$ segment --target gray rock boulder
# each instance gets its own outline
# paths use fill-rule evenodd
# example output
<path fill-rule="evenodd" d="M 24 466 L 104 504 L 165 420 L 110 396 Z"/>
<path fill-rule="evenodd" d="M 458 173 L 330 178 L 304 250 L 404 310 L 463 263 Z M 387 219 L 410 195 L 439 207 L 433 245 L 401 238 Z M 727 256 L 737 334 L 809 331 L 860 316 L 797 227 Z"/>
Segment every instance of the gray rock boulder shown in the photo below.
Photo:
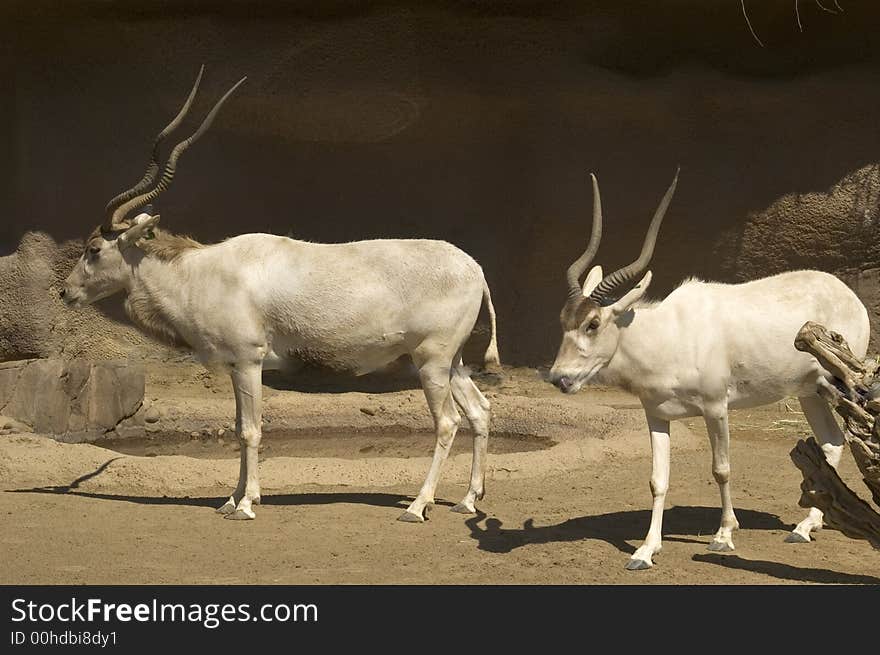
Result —
<path fill-rule="evenodd" d="M 33 359 L 0 363 L 0 415 L 11 418 L 28 426 L 35 432 L 56 435 L 77 435 L 77 440 L 89 440 L 115 428 L 120 422 L 135 415 L 143 404 L 145 379 L 143 365 L 122 361 L 90 362 L 85 360 Z"/>

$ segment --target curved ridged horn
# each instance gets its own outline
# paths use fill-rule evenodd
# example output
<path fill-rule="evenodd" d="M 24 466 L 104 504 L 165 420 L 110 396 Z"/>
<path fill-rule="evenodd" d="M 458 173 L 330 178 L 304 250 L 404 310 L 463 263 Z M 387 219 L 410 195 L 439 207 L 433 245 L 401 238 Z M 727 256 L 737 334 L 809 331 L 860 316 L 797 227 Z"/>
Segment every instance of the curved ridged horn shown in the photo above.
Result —
<path fill-rule="evenodd" d="M 634 280 L 645 271 L 652 256 L 661 224 L 676 188 L 680 167 L 679 167 L 672 182 L 657 208 L 647 231 L 640 255 L 634 262 L 613 272 L 605 277 L 591 294 L 589 298 L 600 305 L 607 305 L 615 300 L 613 292 L 620 287 Z"/>
<path fill-rule="evenodd" d="M 195 133 L 175 146 L 166 163 L 160 181 L 150 192 L 136 196 L 118 207 L 114 212 L 111 218 L 111 225 L 119 224 L 131 210 L 143 206 L 155 199 L 168 188 L 175 174 L 177 162 L 182 153 L 203 135 L 211 125 L 218 112 L 228 98 L 247 78 L 243 77 L 215 104 Z"/>
<path fill-rule="evenodd" d="M 105 210 L 108 220 L 104 227 L 109 228 L 112 224 L 110 217 L 112 211 L 122 203 L 146 191 L 155 181 L 159 171 L 159 150 L 162 143 L 172 131 L 180 125 L 186 116 L 196 95 L 204 70 L 204 65 L 202 65 L 188 98 L 174 119 L 158 134 L 153 143 L 150 162 L 142 179 L 133 187 L 117 195 L 107 203 Z"/>
<path fill-rule="evenodd" d="M 593 192 L 593 217 L 591 235 L 587 248 L 581 256 L 571 264 L 567 271 L 567 280 L 569 288 L 569 296 L 575 298 L 581 295 L 580 277 L 587 268 L 595 256 L 601 241 L 602 231 L 602 213 L 600 193 L 596 176 L 591 172 Z"/>

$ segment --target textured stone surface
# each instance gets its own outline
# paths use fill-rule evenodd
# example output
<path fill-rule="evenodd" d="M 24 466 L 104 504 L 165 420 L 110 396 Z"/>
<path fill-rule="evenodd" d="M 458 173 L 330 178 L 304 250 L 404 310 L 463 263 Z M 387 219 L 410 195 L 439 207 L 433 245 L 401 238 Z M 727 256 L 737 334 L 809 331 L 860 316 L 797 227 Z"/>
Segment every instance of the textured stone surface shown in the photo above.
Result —
<path fill-rule="evenodd" d="M 738 247 L 724 265 L 726 274 L 735 280 L 748 280 L 792 269 L 814 268 L 835 273 L 857 293 L 868 309 L 872 325 L 871 351 L 875 350 L 880 338 L 880 165 L 871 164 L 846 175 L 825 191 L 804 193 L 787 193 L 767 206 L 746 215 L 738 240 Z"/>
<path fill-rule="evenodd" d="M 880 315 L 880 268 L 871 268 L 865 270 L 850 272 L 841 275 L 842 279 L 853 288 L 865 304 L 868 310 L 871 323 L 873 327 L 868 352 L 875 353 L 880 349 Z"/>
<path fill-rule="evenodd" d="M 145 358 L 180 359 L 181 353 L 164 347 L 142 334 L 126 320 L 118 297 L 94 307 L 67 309 L 57 295 L 62 283 L 81 254 L 82 244 L 75 241 L 58 244 L 44 232 L 28 232 L 12 254 L 0 257 L 0 360 L 17 360 L 29 358 L 61 357 L 65 359 L 86 358 L 92 360 L 109 360 L 130 357 Z"/>
<path fill-rule="evenodd" d="M 81 360 L 31 359 L 0 364 L 0 414 L 25 424 L 37 432 L 58 435 L 75 436 L 74 440 L 87 440 L 111 430 L 124 420 L 135 415 L 143 403 L 145 378 L 143 367 L 139 364 L 113 361 L 93 363 Z"/>
<path fill-rule="evenodd" d="M 739 278 L 748 279 L 796 268 L 817 268 L 830 271 L 841 271 L 880 261 L 880 166 L 873 164 L 846 174 L 827 190 L 804 193 L 786 193 L 766 207 L 749 213 L 745 218 L 736 256 L 730 263 Z"/>
<path fill-rule="evenodd" d="M 33 431 L 32 427 L 13 418 L 1 415 L 0 416 L 0 435 L 15 433 L 24 433 Z"/>

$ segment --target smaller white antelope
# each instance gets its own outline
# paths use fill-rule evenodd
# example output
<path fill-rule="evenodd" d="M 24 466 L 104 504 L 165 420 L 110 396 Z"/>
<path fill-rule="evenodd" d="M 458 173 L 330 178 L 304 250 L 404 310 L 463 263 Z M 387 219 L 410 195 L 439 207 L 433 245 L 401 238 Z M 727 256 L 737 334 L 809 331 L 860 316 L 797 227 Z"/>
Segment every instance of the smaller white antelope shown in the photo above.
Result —
<path fill-rule="evenodd" d="M 800 327 L 811 319 L 843 335 L 858 358 L 865 356 L 869 335 L 868 312 L 853 291 L 833 275 L 817 271 L 793 271 L 741 284 L 726 284 L 687 280 L 660 303 L 642 301 L 652 277 L 647 269 L 663 217 L 672 198 L 678 178 L 677 173 L 650 223 L 640 256 L 632 263 L 604 277 L 600 266 L 592 267 L 582 287 L 579 280 L 595 255 L 601 238 L 602 212 L 597 179 L 593 176 L 593 230 L 587 250 L 568 268 L 569 297 L 561 313 L 563 338 L 549 377 L 563 392 L 574 393 L 590 380 L 618 386 L 638 395 L 646 414 L 653 456 L 653 472 L 649 483 L 653 497 L 652 519 L 644 544 L 631 556 L 627 569 L 644 569 L 653 565 L 653 556 L 660 552 L 663 509 L 668 488 L 670 451 L 669 430 L 670 420 L 703 415 L 712 449 L 712 472 L 721 494 L 721 525 L 708 548 L 714 551 L 733 551 L 732 532 L 739 527 L 731 502 L 730 485 L 728 410 L 769 404 L 790 396 L 797 396 L 807 419 L 830 464 L 837 467 L 845 439 L 829 406 L 816 393 L 818 386 L 827 384 L 830 377 L 811 355 L 796 350 L 793 343 Z M 811 531 L 822 527 L 822 512 L 814 508 L 785 540 L 809 542 Z"/>
<path fill-rule="evenodd" d="M 107 206 L 107 220 L 88 237 L 85 250 L 66 281 L 60 296 L 68 306 L 81 306 L 121 291 L 127 294 L 125 307 L 132 320 L 148 333 L 173 344 L 189 346 L 205 364 L 225 367 L 231 376 L 236 404 L 236 432 L 241 444 L 239 481 L 229 500 L 217 510 L 230 519 L 253 519 L 259 502 L 258 449 L 261 439 L 261 370 L 307 361 L 361 374 L 376 370 L 408 353 L 415 364 L 435 424 L 436 444 L 429 473 L 417 497 L 399 519 L 408 522 L 423 522 L 461 420 L 456 405 L 464 411 L 474 431 L 473 462 L 469 490 L 453 511 L 473 514 L 475 501 L 483 497 L 491 406 L 471 379 L 462 362 L 462 348 L 471 334 L 484 301 L 491 321 L 491 339 L 484 357 L 486 363 L 498 363 L 495 314 L 482 268 L 463 251 L 443 241 L 385 239 L 336 244 L 309 243 L 269 234 L 244 234 L 210 246 L 156 229 L 159 216 L 141 213 L 129 220 L 128 214 L 152 201 L 170 185 L 179 156 L 207 130 L 223 103 L 243 80 L 234 86 L 213 108 L 196 132 L 173 149 L 157 184 L 159 145 L 184 118 L 198 89 L 201 73 L 179 115 L 156 137 L 150 166 L 139 184 L 114 198 Z"/>

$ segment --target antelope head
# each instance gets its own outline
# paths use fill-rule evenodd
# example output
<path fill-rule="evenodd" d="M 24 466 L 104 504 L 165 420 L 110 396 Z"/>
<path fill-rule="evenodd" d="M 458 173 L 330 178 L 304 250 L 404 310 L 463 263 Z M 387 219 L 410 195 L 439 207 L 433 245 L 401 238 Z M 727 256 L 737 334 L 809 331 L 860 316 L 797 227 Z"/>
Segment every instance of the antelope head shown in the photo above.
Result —
<path fill-rule="evenodd" d="M 627 311 L 642 298 L 651 281 L 651 272 L 647 270 L 663 218 L 676 188 L 678 172 L 662 199 L 649 226 L 639 257 L 628 265 L 604 277 L 601 266 L 594 266 L 587 275 L 582 286 L 580 278 L 594 258 L 599 246 L 602 230 L 602 213 L 600 193 L 596 176 L 591 174 L 593 190 L 593 223 L 591 237 L 586 251 L 567 269 L 568 297 L 560 315 L 563 334 L 561 343 L 548 379 L 565 393 L 575 393 L 609 363 L 617 350 L 621 333 L 627 322 L 622 320 Z"/>
<path fill-rule="evenodd" d="M 105 209 L 105 220 L 87 237 L 84 251 L 66 280 L 59 295 L 66 305 L 76 307 L 89 304 L 127 288 L 131 274 L 132 265 L 138 249 L 134 246 L 142 239 L 151 237 L 160 217 L 149 212 L 149 204 L 163 193 L 171 184 L 180 156 L 208 130 L 225 101 L 247 78 L 242 78 L 217 102 L 194 133 L 173 147 L 157 183 L 160 166 L 159 152 L 161 144 L 184 120 L 194 100 L 204 69 L 203 65 L 186 101 L 176 116 L 155 138 L 150 162 L 142 179 L 134 186 L 111 199 Z M 134 216 L 129 216 L 136 210 L 142 210 Z"/>

